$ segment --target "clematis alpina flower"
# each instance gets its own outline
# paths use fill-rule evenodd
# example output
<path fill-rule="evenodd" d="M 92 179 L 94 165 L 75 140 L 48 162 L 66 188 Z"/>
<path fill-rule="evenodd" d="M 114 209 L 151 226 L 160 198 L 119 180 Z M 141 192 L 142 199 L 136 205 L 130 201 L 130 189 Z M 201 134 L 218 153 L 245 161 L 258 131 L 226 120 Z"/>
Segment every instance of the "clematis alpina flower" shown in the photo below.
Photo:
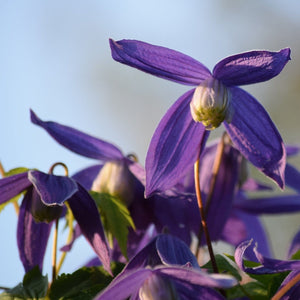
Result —
<path fill-rule="evenodd" d="M 30 171 L 0 179 L 0 204 L 9 201 L 10 199 L 24 191 L 26 192 L 21 204 L 18 222 L 17 238 L 20 256 L 26 273 L 37 265 L 42 270 L 44 256 L 53 220 L 59 217 L 61 212 L 60 208 L 64 206 L 66 200 L 83 234 L 94 250 L 103 264 L 106 270 L 110 271 L 110 264 L 109 251 L 100 219 L 99 213 L 94 201 L 86 190 L 75 180 L 66 176 L 60 176 L 48 174 L 35 170 Z"/>
<path fill-rule="evenodd" d="M 170 235 L 161 234 L 155 238 L 130 260 L 121 273 L 113 280 L 109 286 L 96 296 L 96 300 L 113 299 L 118 300 L 130 298 L 133 299 L 225 299 L 213 288 L 229 288 L 236 285 L 236 280 L 229 275 L 209 274 L 200 269 L 196 258 L 191 252 L 187 245 L 180 240 Z"/>
<path fill-rule="evenodd" d="M 124 40 L 116 41 L 110 40 L 112 56 L 115 60 L 156 76 L 186 85 L 197 86 L 179 98 L 167 112 L 159 124 L 152 138 L 146 160 L 146 196 L 166 190 L 171 187 L 186 173 L 199 157 L 199 150 L 205 142 L 210 130 L 219 126 L 222 122 L 236 147 L 250 162 L 265 174 L 277 182 L 280 187 L 284 188 L 284 173 L 286 156 L 283 142 L 279 133 L 263 106 L 252 96 L 237 86 L 266 81 L 278 75 L 290 58 L 290 48 L 283 49 L 278 52 L 260 51 L 252 51 L 230 56 L 218 62 L 211 73 L 204 65 L 190 57 L 174 50 L 134 40 Z"/>

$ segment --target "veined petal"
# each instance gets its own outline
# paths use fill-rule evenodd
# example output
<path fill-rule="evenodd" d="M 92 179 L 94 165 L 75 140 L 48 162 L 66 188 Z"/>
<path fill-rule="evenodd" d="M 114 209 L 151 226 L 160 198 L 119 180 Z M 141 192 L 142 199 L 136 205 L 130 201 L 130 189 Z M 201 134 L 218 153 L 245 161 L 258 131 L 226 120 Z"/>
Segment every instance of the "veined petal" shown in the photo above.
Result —
<path fill-rule="evenodd" d="M 77 130 L 68 126 L 62 125 L 56 122 L 44 121 L 38 118 L 36 114 L 30 109 L 31 121 L 35 124 L 41 127 L 47 131 L 58 143 L 70 150 L 80 155 L 91 158 L 97 159 L 103 161 L 118 160 L 123 158 L 121 151 L 115 146 L 107 142 L 94 137 Z"/>
<path fill-rule="evenodd" d="M 250 200 L 241 201 L 236 204 L 235 207 L 240 209 L 248 213 L 253 214 L 275 214 L 290 213 L 294 213 L 300 210 L 300 195 L 287 195 L 283 196 L 275 196 L 268 198 L 257 198 Z"/>
<path fill-rule="evenodd" d="M 45 222 L 37 223 L 35 222 L 31 213 L 31 202 L 33 197 L 39 197 L 34 188 L 30 188 L 25 195 L 21 205 L 20 210 L 18 221 L 17 230 L 17 240 L 20 258 L 24 266 L 25 272 L 27 272 L 37 265 L 38 265 L 42 273 L 43 261 L 49 236 L 51 229 L 52 223 L 43 223 Z"/>
<path fill-rule="evenodd" d="M 31 182 L 28 179 L 28 172 L 18 174 L 14 175 L 0 179 L 0 204 L 4 203 L 25 190 L 29 187 L 31 186 Z"/>
<path fill-rule="evenodd" d="M 87 190 L 91 190 L 91 189 L 93 182 L 99 173 L 101 169 L 104 166 L 101 164 L 98 165 L 94 165 L 92 166 L 79 171 L 72 176 L 73 179 L 78 182 Z"/>
<path fill-rule="evenodd" d="M 233 117 L 231 123 L 224 122 L 224 125 L 234 144 L 245 157 L 249 161 L 266 175 L 273 179 L 282 189 L 285 184 L 285 174 L 286 156 L 285 147 L 278 131 L 268 114 L 260 103 L 252 96 L 240 88 L 235 87 L 230 89 L 232 94 Z"/>
<path fill-rule="evenodd" d="M 117 277 L 117 280 L 112 281 L 110 285 L 99 294 L 95 298 L 95 300 L 112 300 L 110 299 L 118 300 L 122 300 L 126 299 L 132 295 L 138 293 L 139 289 L 145 280 L 152 275 L 153 271 L 149 269 L 140 269 L 124 273 L 124 276 Z"/>
<path fill-rule="evenodd" d="M 96 204 L 87 191 L 83 187 L 78 184 L 78 190 L 68 201 L 69 205 L 76 220 L 80 228 L 82 233 L 90 244 L 96 253 L 99 257 L 104 267 L 107 271 L 111 273 L 110 266 L 109 249 L 105 237 L 102 225 Z"/>
<path fill-rule="evenodd" d="M 254 239 L 258 243 L 260 252 L 264 255 L 270 257 L 272 256 L 271 249 L 270 249 L 268 237 L 265 231 L 261 222 L 257 216 L 244 213 L 243 211 L 234 210 L 224 227 L 221 239 L 230 244 L 236 247 L 241 243 L 246 240 Z M 253 252 L 246 249 L 245 256 L 252 261 L 257 261 L 257 259 Z"/>
<path fill-rule="evenodd" d="M 174 186 L 183 176 L 187 172 L 192 168 L 209 134 L 201 123 L 196 123 L 192 118 L 190 110 L 190 103 L 194 90 L 190 90 L 182 96 L 174 103 L 161 120 L 151 140 L 146 159 L 146 188 L 145 193 L 147 197 L 156 192 L 164 191 Z"/>
<path fill-rule="evenodd" d="M 245 267 L 243 261 L 243 255 L 247 248 L 251 246 L 252 240 L 246 241 L 240 244 L 237 248 L 234 255 L 237 265 L 244 271 L 251 274 L 270 274 L 287 271 L 294 270 L 300 270 L 300 260 L 281 260 L 269 258 L 262 255 L 257 251 L 256 246 L 252 247 L 257 259 L 262 265 L 255 267 L 251 268 L 249 267 Z"/>
<path fill-rule="evenodd" d="M 206 67 L 196 60 L 182 53 L 164 47 L 152 45 L 144 42 L 133 40 L 125 40 L 115 41 L 110 38 L 110 45 L 113 59 L 119 62 L 130 66 L 159 77 L 187 85 L 197 85 L 212 74 Z"/>
<path fill-rule="evenodd" d="M 57 205 L 62 206 L 64 202 L 70 198 L 78 190 L 77 184 L 73 179 L 65 176 L 59 176 L 48 174 L 38 171 L 28 171 L 28 178 L 34 186 L 40 196 L 43 203 L 48 206 Z"/>
<path fill-rule="evenodd" d="M 213 75 L 214 77 L 220 80 L 226 85 L 231 86 L 235 85 L 236 86 L 266 81 L 278 75 L 286 64 L 290 59 L 290 50 L 288 47 L 277 52 L 263 51 L 252 51 L 239 54 L 228 57 L 222 60 L 214 66 Z"/>

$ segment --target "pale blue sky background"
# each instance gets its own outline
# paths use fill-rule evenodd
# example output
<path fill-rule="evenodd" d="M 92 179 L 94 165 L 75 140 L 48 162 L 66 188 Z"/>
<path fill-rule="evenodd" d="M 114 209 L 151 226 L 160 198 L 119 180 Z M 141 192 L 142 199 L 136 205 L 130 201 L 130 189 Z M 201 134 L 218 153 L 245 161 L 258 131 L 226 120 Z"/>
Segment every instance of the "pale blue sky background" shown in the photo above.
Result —
<path fill-rule="evenodd" d="M 234 53 L 256 49 L 278 50 L 288 46 L 292 48 L 292 60 L 278 77 L 269 82 L 245 88 L 264 104 L 287 143 L 300 143 L 298 120 L 300 110 L 299 97 L 300 49 L 299 40 L 300 18 L 300 6 L 297 0 L 284 2 L 271 0 L 261 1 L 225 1 L 221 0 L 205 1 L 194 0 L 188 1 L 171 0 L 159 1 L 10 1 L 0 0 L 0 138 L 1 142 L 0 159 L 7 170 L 19 166 L 34 167 L 46 172 L 54 162 L 61 161 L 67 164 L 72 173 L 95 162 L 71 153 L 57 144 L 43 131 L 29 122 L 29 108 L 33 109 L 42 119 L 56 121 L 76 128 L 114 143 L 126 153 L 135 152 L 143 163 L 149 142 L 156 125 L 167 109 L 188 87 L 180 85 L 147 75 L 117 63 L 111 59 L 108 39 L 137 39 L 179 50 L 201 61 L 211 69 L 218 60 Z M 0 286 L 13 286 L 23 279 L 23 268 L 19 260 L 16 244 L 16 217 L 13 209 L 10 205 L 0 215 Z M 265 219 L 277 231 L 273 242 L 277 255 L 283 257 L 289 240 L 299 225 L 299 214 L 286 217 Z M 67 259 L 63 271 L 72 272 L 92 256 L 92 252 L 82 238 L 75 246 L 74 252 Z M 50 273 L 50 250 L 45 259 L 45 273 Z M 300 166 L 300 161 L 294 160 Z"/>

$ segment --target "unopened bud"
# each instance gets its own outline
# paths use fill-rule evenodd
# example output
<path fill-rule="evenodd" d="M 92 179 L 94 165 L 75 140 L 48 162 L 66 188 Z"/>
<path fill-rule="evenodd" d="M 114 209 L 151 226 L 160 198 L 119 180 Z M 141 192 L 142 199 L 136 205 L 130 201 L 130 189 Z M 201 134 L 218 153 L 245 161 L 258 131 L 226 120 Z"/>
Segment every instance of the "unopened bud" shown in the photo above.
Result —
<path fill-rule="evenodd" d="M 122 202 L 128 206 L 133 201 L 134 195 L 134 178 L 131 172 L 129 171 L 127 163 L 124 161 L 117 161 L 113 162 L 109 162 L 105 163 L 98 175 L 94 181 L 91 190 L 96 192 L 103 193 L 107 193 L 114 196 L 118 197 Z"/>
<path fill-rule="evenodd" d="M 153 274 L 146 280 L 145 281 L 139 291 L 139 296 L 141 300 L 178 300 L 180 299 L 174 286 L 170 279 L 154 274 Z"/>
<path fill-rule="evenodd" d="M 212 130 L 220 126 L 221 123 L 225 120 L 230 122 L 231 115 L 230 106 L 231 96 L 229 91 L 226 86 L 216 79 L 211 77 L 201 83 L 195 90 L 193 97 L 190 104 L 191 112 L 193 119 L 197 122 L 202 122 L 207 130 Z"/>

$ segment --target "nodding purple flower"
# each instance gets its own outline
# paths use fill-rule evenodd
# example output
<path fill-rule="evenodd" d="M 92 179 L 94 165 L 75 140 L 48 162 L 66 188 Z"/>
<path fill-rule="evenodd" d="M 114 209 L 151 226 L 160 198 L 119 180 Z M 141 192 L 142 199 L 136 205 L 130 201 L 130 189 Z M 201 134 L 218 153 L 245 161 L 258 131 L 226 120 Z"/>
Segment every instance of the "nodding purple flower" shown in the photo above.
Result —
<path fill-rule="evenodd" d="M 277 52 L 263 51 L 252 51 L 230 56 L 217 63 L 211 73 L 202 63 L 182 53 L 166 48 L 134 40 L 123 40 L 117 41 L 109 40 L 113 58 L 117 61 L 156 76 L 186 85 L 196 86 L 180 97 L 170 108 L 160 122 L 152 138 L 146 160 L 146 197 L 154 193 L 164 191 L 171 187 L 186 173 L 199 157 L 199 150 L 204 144 L 210 131 L 223 123 L 236 148 L 255 166 L 265 174 L 277 182 L 280 187 L 284 188 L 284 172 L 286 161 L 286 154 L 281 136 L 263 106 L 252 96 L 238 86 L 266 81 L 278 75 L 290 58 L 290 49 L 286 48 Z"/>
<path fill-rule="evenodd" d="M 52 224 L 54 220 L 60 217 L 61 210 L 64 206 L 64 202 L 67 202 L 83 234 L 94 250 L 103 264 L 106 270 L 110 271 L 110 262 L 109 251 L 98 210 L 94 201 L 86 190 L 75 180 L 66 176 L 60 176 L 48 174 L 35 170 L 30 171 L 7 177 L 0 179 L 0 204 L 4 203 L 20 193 L 25 192 L 20 209 L 18 221 L 17 239 L 20 257 L 26 272 L 30 270 L 37 265 L 42 270 L 44 256 Z"/>

